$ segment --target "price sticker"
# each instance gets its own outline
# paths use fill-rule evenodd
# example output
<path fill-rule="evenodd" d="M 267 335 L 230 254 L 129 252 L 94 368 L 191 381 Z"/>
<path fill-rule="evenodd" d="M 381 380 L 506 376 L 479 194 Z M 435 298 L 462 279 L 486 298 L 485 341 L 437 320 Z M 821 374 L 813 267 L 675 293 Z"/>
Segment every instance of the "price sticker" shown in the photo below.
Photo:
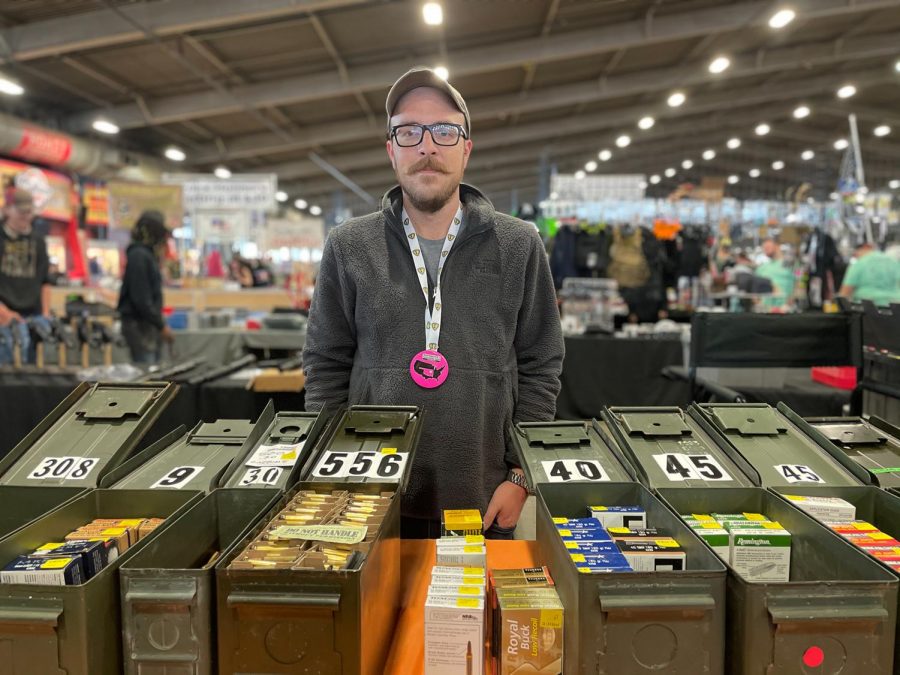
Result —
<path fill-rule="evenodd" d="M 87 478 L 99 462 L 99 458 L 71 457 L 46 457 L 40 463 L 27 477 L 31 480 L 81 480 Z"/>
<path fill-rule="evenodd" d="M 181 466 L 173 469 L 155 483 L 150 486 L 151 489 L 181 489 L 205 468 L 201 466 Z"/>
<path fill-rule="evenodd" d="M 245 472 L 239 484 L 241 486 L 260 485 L 271 486 L 276 484 L 283 472 L 282 467 L 252 467 Z"/>
<path fill-rule="evenodd" d="M 312 472 L 315 477 L 336 479 L 343 478 L 368 478 L 384 480 L 399 480 L 408 459 L 408 453 L 391 453 L 387 454 L 372 451 L 346 452 L 329 451 L 323 455 Z"/>
<path fill-rule="evenodd" d="M 781 476 L 790 483 L 806 482 L 811 483 L 824 483 L 823 479 L 809 467 L 805 465 L 787 464 L 779 464 L 774 466 Z"/>
<path fill-rule="evenodd" d="M 543 470 L 549 482 L 600 482 L 609 481 L 610 477 L 606 474 L 598 461 L 594 460 L 586 460 L 567 459 L 563 460 L 548 460 L 542 461 Z"/>

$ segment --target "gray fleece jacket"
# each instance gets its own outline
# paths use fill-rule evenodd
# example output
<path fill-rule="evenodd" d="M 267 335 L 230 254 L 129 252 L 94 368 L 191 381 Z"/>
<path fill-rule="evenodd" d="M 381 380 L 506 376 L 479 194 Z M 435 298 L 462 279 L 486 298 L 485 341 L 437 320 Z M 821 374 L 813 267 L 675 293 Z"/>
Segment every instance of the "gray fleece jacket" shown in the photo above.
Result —
<path fill-rule="evenodd" d="M 509 422 L 554 420 L 564 349 L 553 283 L 542 242 L 532 225 L 495 211 L 488 199 L 472 186 L 460 186 L 466 226 L 445 261 L 442 276 L 443 321 L 439 348 L 449 362 L 450 374 L 443 386 L 428 391 L 414 384 L 408 372 L 410 359 L 425 347 L 424 317 L 425 303 L 401 222 L 402 194 L 399 186 L 385 194 L 382 211 L 351 220 L 331 231 L 326 243 L 309 318 L 303 361 L 306 378 L 306 409 L 345 404 L 416 405 L 424 408 L 424 425 L 402 510 L 405 516 L 437 519 L 446 508 L 484 508 L 516 459 L 508 449 L 506 429 Z"/>

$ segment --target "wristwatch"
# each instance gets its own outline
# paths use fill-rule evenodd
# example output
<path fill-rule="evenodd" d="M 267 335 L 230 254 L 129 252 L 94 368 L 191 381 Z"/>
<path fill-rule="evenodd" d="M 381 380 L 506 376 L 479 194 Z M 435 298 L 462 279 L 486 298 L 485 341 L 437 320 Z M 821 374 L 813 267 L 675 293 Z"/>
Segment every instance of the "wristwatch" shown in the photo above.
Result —
<path fill-rule="evenodd" d="M 533 494 L 533 493 L 524 475 L 513 470 L 509 470 L 506 480 L 524 489 L 529 494 Z"/>

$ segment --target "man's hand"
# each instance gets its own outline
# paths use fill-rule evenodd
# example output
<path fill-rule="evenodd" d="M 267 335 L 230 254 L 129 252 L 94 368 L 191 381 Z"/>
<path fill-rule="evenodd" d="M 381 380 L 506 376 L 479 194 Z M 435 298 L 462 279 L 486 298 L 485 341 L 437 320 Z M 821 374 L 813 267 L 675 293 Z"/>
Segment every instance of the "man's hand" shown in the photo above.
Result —
<path fill-rule="evenodd" d="M 10 309 L 1 303 L 0 304 L 0 327 L 4 327 L 9 325 L 14 320 L 22 321 L 22 318 L 20 314 Z"/>
<path fill-rule="evenodd" d="M 170 326 L 166 324 L 162 329 L 160 334 L 162 341 L 170 344 L 174 343 L 174 334 Z"/>
<path fill-rule="evenodd" d="M 509 528 L 516 526 L 528 495 L 525 489 L 509 481 L 504 481 L 496 489 L 485 513 L 483 528 L 485 532 L 489 529 L 495 520 L 500 527 Z"/>

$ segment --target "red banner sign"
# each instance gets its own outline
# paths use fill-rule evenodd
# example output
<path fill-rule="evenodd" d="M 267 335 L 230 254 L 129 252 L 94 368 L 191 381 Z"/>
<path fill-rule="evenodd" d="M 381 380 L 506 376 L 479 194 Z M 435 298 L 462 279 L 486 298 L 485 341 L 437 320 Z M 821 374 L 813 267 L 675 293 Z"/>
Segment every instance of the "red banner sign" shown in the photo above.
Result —
<path fill-rule="evenodd" d="M 40 129 L 25 127 L 19 145 L 10 153 L 17 157 L 45 164 L 59 166 L 65 164 L 71 156 L 72 150 L 72 142 L 64 136 Z"/>

